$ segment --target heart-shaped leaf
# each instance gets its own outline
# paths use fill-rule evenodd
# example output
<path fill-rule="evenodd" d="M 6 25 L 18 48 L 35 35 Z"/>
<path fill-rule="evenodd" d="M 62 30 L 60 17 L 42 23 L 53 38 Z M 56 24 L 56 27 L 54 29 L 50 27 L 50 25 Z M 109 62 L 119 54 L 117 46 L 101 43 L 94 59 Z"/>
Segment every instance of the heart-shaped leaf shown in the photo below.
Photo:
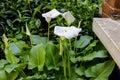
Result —
<path fill-rule="evenodd" d="M 28 67 L 29 69 L 33 69 L 33 68 L 37 67 L 39 71 L 43 71 L 43 67 L 45 62 L 45 54 L 46 54 L 44 45 L 43 44 L 39 44 L 37 45 L 32 47 L 32 49 L 30 51 L 29 58 L 29 62 Z"/>
<path fill-rule="evenodd" d="M 52 42 L 48 42 L 46 46 L 46 61 L 45 62 L 48 69 L 49 70 L 53 69 L 57 69 L 57 66 L 55 56 L 56 55 L 55 52 L 55 47 L 53 43 Z"/>
<path fill-rule="evenodd" d="M 90 36 L 86 36 L 88 35 L 84 36 L 79 37 L 81 38 L 76 42 L 76 48 L 83 48 L 87 46 L 93 38 Z"/>
<path fill-rule="evenodd" d="M 14 42 L 9 44 L 9 48 L 12 52 L 12 54 L 17 55 L 19 55 L 24 47 L 28 47 L 27 46 L 24 41 L 16 41 L 18 42 Z"/>
<path fill-rule="evenodd" d="M 32 44 L 40 44 L 41 43 L 46 44 L 47 38 L 45 37 L 41 37 L 38 35 L 31 35 L 30 38 L 31 36 Z"/>
<path fill-rule="evenodd" d="M 85 72 L 86 77 L 94 77 L 90 80 L 108 80 L 109 75 L 110 75 L 113 70 L 115 65 L 114 61 L 110 60 L 108 61 L 103 62 L 105 63 L 100 63 L 87 69 Z"/>

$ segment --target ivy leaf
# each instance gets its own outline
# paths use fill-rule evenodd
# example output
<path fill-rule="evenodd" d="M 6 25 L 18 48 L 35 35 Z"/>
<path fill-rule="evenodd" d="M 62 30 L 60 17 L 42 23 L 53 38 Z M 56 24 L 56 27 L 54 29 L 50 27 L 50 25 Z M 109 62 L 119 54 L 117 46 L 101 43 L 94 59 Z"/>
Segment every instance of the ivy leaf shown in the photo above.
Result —
<path fill-rule="evenodd" d="M 55 56 L 55 47 L 53 43 L 52 42 L 48 42 L 46 46 L 46 61 L 45 62 L 48 69 L 49 70 L 53 69 L 57 69 L 57 66 Z"/>
<path fill-rule="evenodd" d="M 87 46 L 93 38 L 90 36 L 86 36 L 88 35 L 84 36 L 79 37 L 81 38 L 76 42 L 76 48 L 83 48 Z"/>
<path fill-rule="evenodd" d="M 113 70 L 115 65 L 114 61 L 110 60 L 108 61 L 106 61 L 102 63 L 96 64 L 96 65 L 89 68 L 85 71 L 86 78 L 87 77 L 94 77 L 90 79 L 93 80 L 108 80 L 109 75 L 111 74 Z"/>
<path fill-rule="evenodd" d="M 32 47 L 31 51 L 30 49 L 29 60 L 28 67 L 29 69 L 33 69 L 33 68 L 37 67 L 39 71 L 43 71 L 43 67 L 45 62 L 45 54 L 46 54 L 44 45 L 43 44 L 39 44 L 37 45 Z"/>
<path fill-rule="evenodd" d="M 108 57 L 107 52 L 108 51 L 102 50 L 98 51 L 94 51 L 93 53 L 89 53 L 89 54 L 83 57 L 80 56 L 78 57 L 77 58 L 78 61 L 90 61 L 96 58 L 104 58 Z"/>
<path fill-rule="evenodd" d="M 45 37 L 41 37 L 38 35 L 31 35 L 32 43 L 33 44 L 40 44 L 41 43 L 46 44 L 47 40 L 47 38 Z"/>

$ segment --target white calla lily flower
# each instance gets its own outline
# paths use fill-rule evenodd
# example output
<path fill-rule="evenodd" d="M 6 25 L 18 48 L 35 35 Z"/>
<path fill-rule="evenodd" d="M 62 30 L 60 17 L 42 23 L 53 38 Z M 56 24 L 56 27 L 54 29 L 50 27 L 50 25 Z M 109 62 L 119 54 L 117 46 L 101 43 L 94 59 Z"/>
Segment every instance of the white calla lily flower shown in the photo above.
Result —
<path fill-rule="evenodd" d="M 63 41 L 64 38 L 69 39 L 73 38 L 77 36 L 78 36 L 79 32 L 83 29 L 79 28 L 74 27 L 76 26 L 67 27 L 55 26 L 54 30 L 54 34 L 58 35 Z"/>
<path fill-rule="evenodd" d="M 62 15 L 65 19 L 66 20 L 68 25 L 70 25 L 73 21 L 74 23 L 75 18 L 74 17 L 70 12 L 71 11 L 68 11 L 62 14 Z"/>
<path fill-rule="evenodd" d="M 55 18 L 61 14 L 60 12 L 55 9 L 52 10 L 46 13 L 43 13 L 42 15 L 46 20 L 48 23 L 52 20 L 51 19 Z"/>

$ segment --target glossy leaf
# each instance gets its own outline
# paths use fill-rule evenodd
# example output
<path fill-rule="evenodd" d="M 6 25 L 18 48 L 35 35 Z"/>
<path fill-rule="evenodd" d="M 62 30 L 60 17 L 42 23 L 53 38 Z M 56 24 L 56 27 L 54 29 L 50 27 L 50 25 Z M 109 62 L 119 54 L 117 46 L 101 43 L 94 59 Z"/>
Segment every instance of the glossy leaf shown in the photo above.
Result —
<path fill-rule="evenodd" d="M 95 47 L 98 42 L 98 40 L 95 40 L 87 46 L 81 53 L 85 53 L 84 54 L 88 52 L 86 51 L 89 51 L 93 49 L 93 47 Z"/>
<path fill-rule="evenodd" d="M 83 57 L 80 56 L 78 57 L 77 58 L 78 61 L 90 61 L 96 58 L 104 58 L 108 57 L 107 52 L 105 50 L 102 50 L 98 51 L 94 51 L 93 53 L 89 53 L 89 54 Z"/>
<path fill-rule="evenodd" d="M 79 37 L 81 38 L 76 42 L 76 48 L 83 48 L 87 46 L 93 38 L 90 36 L 86 36 L 88 35 L 84 36 Z"/>
<path fill-rule="evenodd" d="M 9 64 L 11 65 L 6 65 L 5 67 L 5 71 L 9 73 L 13 71 L 17 66 L 16 64 Z"/>
<path fill-rule="evenodd" d="M 40 27 L 41 23 L 40 19 L 37 19 L 35 24 L 37 27 L 38 29 Z"/>
<path fill-rule="evenodd" d="M 8 80 L 7 77 L 6 72 L 4 70 L 0 70 L 0 80 Z"/>
<path fill-rule="evenodd" d="M 9 46 L 10 49 L 14 55 L 19 55 L 24 47 L 26 47 L 28 46 L 24 43 L 26 42 L 21 41 L 17 41 L 17 42 L 10 43 Z"/>
<path fill-rule="evenodd" d="M 7 49 L 5 49 L 5 56 L 8 62 L 13 63 L 18 63 L 20 59 L 16 57 L 16 56 L 12 54 L 11 50 Z"/>
<path fill-rule="evenodd" d="M 7 22 L 8 26 L 12 27 L 13 25 L 11 20 L 9 19 L 7 19 Z"/>
<path fill-rule="evenodd" d="M 73 51 L 69 51 L 69 54 L 71 62 L 76 63 L 77 61 L 77 59 L 75 57 L 75 52 Z"/>
<path fill-rule="evenodd" d="M 101 63 L 97 64 L 94 66 L 88 68 L 85 72 L 86 77 L 94 77 L 90 80 L 108 80 L 109 75 L 110 75 L 113 70 L 115 65 L 114 61 L 110 61 L 112 60 Z"/>
<path fill-rule="evenodd" d="M 1 59 L 0 62 L 0 69 L 4 67 L 8 62 L 7 60 Z"/>
<path fill-rule="evenodd" d="M 31 35 L 32 43 L 34 44 L 38 44 L 43 43 L 41 44 L 46 44 L 47 38 L 45 37 L 41 37 L 38 35 Z"/>
<path fill-rule="evenodd" d="M 39 44 L 37 45 L 32 47 L 31 51 L 30 49 L 29 60 L 28 67 L 29 69 L 33 69 L 33 68 L 37 67 L 39 71 L 43 71 L 43 69 L 45 61 L 45 54 L 46 54 L 44 45 L 43 44 Z"/>
<path fill-rule="evenodd" d="M 57 69 L 57 65 L 55 57 L 56 52 L 55 54 L 55 47 L 53 43 L 52 42 L 48 42 L 46 46 L 46 61 L 45 62 L 48 69 L 49 70 L 53 69 Z"/>
<path fill-rule="evenodd" d="M 16 71 L 12 71 L 12 72 L 7 74 L 8 79 L 11 80 L 16 80 L 16 78 L 17 78 L 19 73 Z"/>
<path fill-rule="evenodd" d="M 46 78 L 46 74 L 38 75 L 40 74 L 34 74 L 36 75 L 28 76 L 23 78 L 23 77 L 18 80 L 38 80 L 41 79 L 39 80 L 43 79 L 42 80 Z"/>
<path fill-rule="evenodd" d="M 80 76 L 86 75 L 85 74 L 85 69 L 86 71 L 85 67 L 81 66 L 77 68 L 75 68 L 75 72 Z"/>

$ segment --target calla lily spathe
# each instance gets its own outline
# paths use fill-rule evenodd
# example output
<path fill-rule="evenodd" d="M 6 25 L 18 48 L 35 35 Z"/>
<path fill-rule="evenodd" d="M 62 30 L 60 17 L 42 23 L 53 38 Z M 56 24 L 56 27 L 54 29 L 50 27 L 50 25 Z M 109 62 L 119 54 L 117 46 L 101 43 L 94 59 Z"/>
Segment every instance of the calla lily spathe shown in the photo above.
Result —
<path fill-rule="evenodd" d="M 78 36 L 79 32 L 83 29 L 79 28 L 74 27 L 76 26 L 67 27 L 55 26 L 54 30 L 54 34 L 58 35 L 63 41 L 64 38 L 69 39 L 73 38 L 77 36 Z"/>
<path fill-rule="evenodd" d="M 26 22 L 26 35 L 30 36 L 31 34 L 28 28 L 27 23 Z"/>
<path fill-rule="evenodd" d="M 52 20 L 51 19 L 55 18 L 61 14 L 60 12 L 55 9 L 52 10 L 46 13 L 43 13 L 42 15 L 46 20 L 48 23 Z"/>
<path fill-rule="evenodd" d="M 70 25 L 73 21 L 74 23 L 75 18 L 74 17 L 70 12 L 71 11 L 68 11 L 62 14 L 62 15 L 65 19 L 66 20 L 68 25 Z"/>

